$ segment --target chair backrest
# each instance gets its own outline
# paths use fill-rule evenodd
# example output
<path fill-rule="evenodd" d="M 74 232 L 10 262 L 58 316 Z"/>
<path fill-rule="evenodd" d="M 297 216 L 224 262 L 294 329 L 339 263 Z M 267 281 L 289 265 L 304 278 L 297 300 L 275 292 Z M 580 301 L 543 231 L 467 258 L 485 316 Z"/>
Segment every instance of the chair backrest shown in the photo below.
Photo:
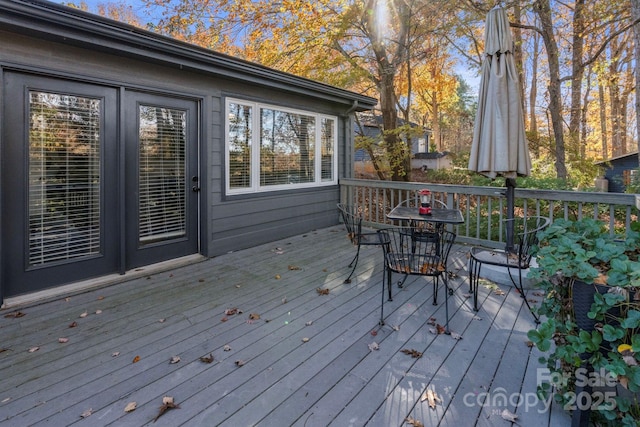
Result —
<path fill-rule="evenodd" d="M 550 218 L 539 216 L 530 216 L 525 218 L 520 217 L 511 219 L 504 220 L 505 229 L 509 221 L 513 221 L 514 227 L 514 234 L 515 238 L 514 245 L 514 250 L 518 257 L 521 265 L 525 268 L 528 268 L 532 257 L 532 253 L 531 249 L 538 244 L 538 232 L 547 227 L 550 223 Z"/>
<path fill-rule="evenodd" d="M 430 239 L 425 239 L 423 234 L 415 235 L 415 229 L 411 227 L 395 227 L 377 230 L 385 256 L 385 261 L 387 268 L 398 273 L 418 275 L 438 275 L 445 272 L 450 252 L 456 237 L 455 233 L 445 230 L 431 234 Z"/>
<path fill-rule="evenodd" d="M 346 229 L 347 229 L 348 237 L 353 244 L 358 244 L 362 231 L 362 215 L 358 211 L 358 210 L 351 206 L 338 203 L 337 206 L 341 215 L 344 224 Z"/>

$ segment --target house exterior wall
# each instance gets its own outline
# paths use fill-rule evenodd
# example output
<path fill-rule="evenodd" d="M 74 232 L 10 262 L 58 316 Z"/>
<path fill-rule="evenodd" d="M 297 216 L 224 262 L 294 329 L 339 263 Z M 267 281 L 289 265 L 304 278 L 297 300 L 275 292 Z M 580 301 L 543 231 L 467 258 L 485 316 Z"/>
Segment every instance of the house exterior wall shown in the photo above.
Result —
<path fill-rule="evenodd" d="M 338 223 L 336 204 L 339 200 L 339 185 L 238 195 L 225 195 L 225 99 L 229 97 L 254 101 L 330 115 L 337 118 L 338 140 L 338 177 L 351 177 L 353 173 L 353 142 L 352 115 L 355 109 L 371 108 L 367 105 L 358 107 L 357 101 L 367 100 L 361 97 L 314 96 L 313 91 L 295 90 L 280 82 L 270 82 L 262 77 L 264 70 L 257 69 L 255 78 L 237 78 L 239 73 L 221 69 L 215 72 L 182 66 L 179 60 L 168 64 L 164 60 L 132 55 L 130 51 L 141 48 L 136 46 L 127 52 L 127 46 L 119 46 L 115 41 L 89 41 L 103 47 L 94 49 L 82 42 L 47 36 L 41 29 L 30 34 L 28 30 L 13 31 L 10 27 L 0 25 L 0 80 L 5 73 L 24 73 L 115 88 L 123 99 L 128 90 L 195 100 L 200 108 L 200 254 L 214 256 Z M 9 3 L 0 0 L 0 19 L 4 18 L 2 9 Z M 118 132 L 122 144 L 126 145 L 123 132 Z M 120 103 L 120 120 L 125 111 Z M 0 95 L 0 100 L 5 97 L 4 85 Z M 2 192 L 7 183 L 0 181 Z M 281 80 L 296 79 L 285 75 Z M 21 6 L 30 7 L 28 2 L 24 2 Z M 1 128 L 4 114 L 0 119 Z"/>
<path fill-rule="evenodd" d="M 605 176 L 608 180 L 608 184 L 609 192 L 624 193 L 626 190 L 626 184 L 625 180 L 628 179 L 629 171 L 637 170 L 638 166 L 638 158 L 637 153 L 633 155 L 625 156 L 609 161 L 610 165 L 605 172 Z"/>

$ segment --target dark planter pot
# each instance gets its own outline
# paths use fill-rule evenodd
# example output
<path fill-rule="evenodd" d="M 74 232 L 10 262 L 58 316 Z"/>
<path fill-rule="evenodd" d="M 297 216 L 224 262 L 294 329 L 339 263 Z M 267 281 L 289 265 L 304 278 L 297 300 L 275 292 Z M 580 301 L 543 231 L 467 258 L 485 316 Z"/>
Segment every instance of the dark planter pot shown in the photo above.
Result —
<path fill-rule="evenodd" d="M 604 294 L 608 292 L 609 287 L 605 285 L 589 284 L 577 280 L 573 282 L 572 295 L 572 300 L 575 318 L 576 323 L 580 329 L 590 332 L 595 331 L 596 320 L 590 319 L 587 315 L 591 308 L 591 306 L 594 302 L 594 295 L 597 293 Z M 614 315 L 619 314 L 619 313 L 610 313 Z"/>

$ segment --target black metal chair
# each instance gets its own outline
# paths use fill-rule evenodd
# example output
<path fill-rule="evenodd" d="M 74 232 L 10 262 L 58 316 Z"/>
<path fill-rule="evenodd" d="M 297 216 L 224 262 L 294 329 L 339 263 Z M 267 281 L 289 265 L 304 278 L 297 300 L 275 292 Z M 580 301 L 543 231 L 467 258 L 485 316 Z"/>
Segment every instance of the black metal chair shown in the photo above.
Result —
<path fill-rule="evenodd" d="M 368 246 L 379 245 L 379 239 L 375 231 L 365 232 L 362 231 L 362 223 L 363 219 L 362 212 L 357 208 L 339 203 L 337 206 L 340 212 L 344 224 L 347 230 L 348 237 L 352 243 L 357 246 L 356 254 L 348 266 L 353 268 L 352 269 L 349 275 L 344 281 L 344 283 L 351 283 L 351 278 L 357 266 L 361 246 Z"/>
<path fill-rule="evenodd" d="M 532 216 L 525 218 L 516 218 L 504 220 L 502 225 L 503 235 L 506 235 L 507 227 L 511 221 L 513 225 L 514 244 L 512 250 L 502 249 L 489 249 L 481 247 L 471 247 L 469 262 L 469 292 L 473 292 L 474 304 L 474 310 L 478 312 L 478 283 L 482 266 L 486 264 L 506 268 L 511 281 L 523 298 L 528 308 L 534 316 L 536 323 L 539 323 L 539 318 L 533 311 L 524 293 L 523 282 L 523 271 L 529 268 L 532 257 L 531 249 L 538 243 L 537 233 L 548 226 L 550 222 L 549 218 L 537 216 Z M 513 270 L 517 270 L 518 281 L 515 280 Z"/>
<path fill-rule="evenodd" d="M 392 274 L 395 273 L 407 276 L 412 275 L 431 277 L 433 282 L 433 304 L 437 306 L 439 279 L 443 278 L 446 290 L 448 287 L 448 274 L 447 267 L 448 257 L 456 237 L 454 233 L 444 230 L 427 234 L 416 231 L 414 227 L 395 227 L 378 230 L 379 241 L 382 246 L 384 255 L 384 265 L 382 287 L 382 299 L 380 324 L 384 325 L 384 291 L 386 283 L 388 295 L 388 300 L 392 302 Z M 446 330 L 448 331 L 449 314 L 448 309 L 448 300 L 449 292 L 445 292 Z"/>

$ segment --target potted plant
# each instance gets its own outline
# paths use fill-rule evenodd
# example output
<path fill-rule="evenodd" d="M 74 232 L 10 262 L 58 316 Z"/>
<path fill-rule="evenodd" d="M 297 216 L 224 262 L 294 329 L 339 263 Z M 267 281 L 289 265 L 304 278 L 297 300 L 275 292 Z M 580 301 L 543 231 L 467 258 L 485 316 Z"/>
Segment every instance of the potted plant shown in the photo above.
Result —
<path fill-rule="evenodd" d="M 572 221 L 557 220 L 539 234 L 539 245 L 534 251 L 539 266 L 532 268 L 530 277 L 536 278 L 545 295 L 537 313 L 547 319 L 535 330 L 528 331 L 528 338 L 546 355 L 540 359 L 550 370 L 549 377 L 554 380 L 538 385 L 538 393 L 541 398 L 553 397 L 568 410 L 590 411 L 590 418 L 596 425 L 637 426 L 640 419 L 640 404 L 638 398 L 640 383 L 640 225 L 635 222 L 625 236 L 612 236 L 603 222 L 591 219 Z M 591 391 L 589 386 L 608 385 L 603 390 Z"/>

